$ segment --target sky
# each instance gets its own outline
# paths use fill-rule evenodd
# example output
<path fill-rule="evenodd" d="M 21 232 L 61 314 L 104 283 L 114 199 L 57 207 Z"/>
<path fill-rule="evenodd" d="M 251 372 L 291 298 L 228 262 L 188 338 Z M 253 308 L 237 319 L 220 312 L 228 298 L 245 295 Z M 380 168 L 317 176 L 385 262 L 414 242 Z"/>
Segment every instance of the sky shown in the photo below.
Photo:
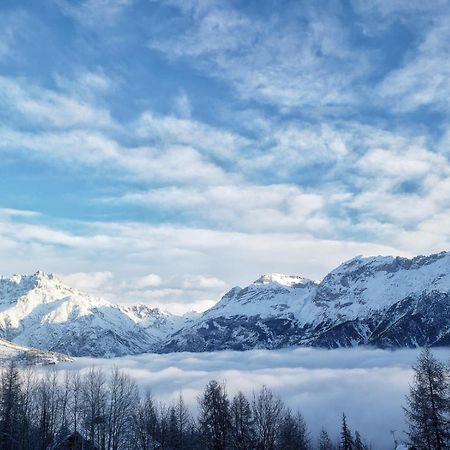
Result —
<path fill-rule="evenodd" d="M 449 104 L 450 92 L 450 4 L 446 1 L 375 1 L 158 0 L 2 0 L 0 10 L 0 273 L 7 275 L 41 270 L 58 273 L 74 286 L 120 303 L 146 303 L 178 313 L 210 307 L 232 286 L 249 284 L 263 273 L 280 272 L 320 279 L 332 268 L 357 255 L 415 255 L 450 250 Z"/>
<path fill-rule="evenodd" d="M 150 391 L 155 399 L 170 403 L 178 397 L 180 392 L 194 414 L 197 410 L 197 398 L 209 380 L 214 379 L 225 383 L 230 397 L 241 390 L 249 398 L 265 384 L 294 411 L 299 410 L 306 419 L 314 444 L 323 426 L 333 438 L 337 439 L 343 411 L 353 433 L 356 429 L 371 443 L 374 450 L 394 448 L 391 430 L 395 430 L 395 436 L 398 441 L 407 438 L 403 432 L 407 429 L 402 406 L 406 406 L 405 396 L 413 379 L 412 365 L 416 360 L 419 349 L 386 350 L 365 348 L 356 348 L 327 350 L 323 349 L 303 348 L 276 350 L 253 350 L 245 352 L 245 359 L 242 352 L 224 351 L 209 353 L 180 353 L 163 355 L 147 354 L 108 359 L 77 358 L 75 362 L 59 364 L 49 369 L 43 366 L 42 370 L 78 370 L 85 373 L 94 366 L 108 374 L 113 368 L 119 368 L 137 382 L 143 392 Z M 433 354 L 442 361 L 447 361 L 449 353 L 447 349 L 433 349 Z"/>

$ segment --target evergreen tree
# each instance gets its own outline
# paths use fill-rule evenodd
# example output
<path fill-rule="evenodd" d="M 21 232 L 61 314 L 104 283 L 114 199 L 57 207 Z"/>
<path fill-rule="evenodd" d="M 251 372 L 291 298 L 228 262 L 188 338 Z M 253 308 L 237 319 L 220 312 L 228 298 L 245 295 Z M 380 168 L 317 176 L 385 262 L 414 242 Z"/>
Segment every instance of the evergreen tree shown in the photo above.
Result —
<path fill-rule="evenodd" d="M 327 432 L 323 429 L 322 428 L 319 438 L 319 450 L 334 450 L 334 446 Z"/>
<path fill-rule="evenodd" d="M 13 361 L 4 369 L 1 375 L 0 396 L 0 448 L 6 450 L 12 450 L 17 449 L 21 438 L 19 435 L 20 425 L 23 418 L 21 413 L 22 411 L 23 397 L 21 391 L 21 380 L 19 371 L 14 362 Z"/>
<path fill-rule="evenodd" d="M 287 410 L 285 414 L 280 427 L 278 448 L 281 450 L 307 450 L 310 446 L 309 434 L 303 416 L 298 412 L 296 416 L 292 415 L 291 411 Z"/>
<path fill-rule="evenodd" d="M 351 431 L 348 426 L 347 423 L 345 414 L 343 412 L 341 431 L 341 437 L 340 448 L 343 450 L 354 450 L 354 443 Z"/>
<path fill-rule="evenodd" d="M 357 450 L 368 450 L 368 448 L 366 444 L 363 441 L 359 432 L 357 431 L 355 431 L 354 449 Z"/>
<path fill-rule="evenodd" d="M 199 420 L 201 437 L 204 447 L 213 450 L 224 450 L 229 448 L 228 443 L 230 428 L 230 413 L 228 397 L 225 387 L 221 385 L 215 380 L 211 380 L 207 385 L 202 396 L 199 398 L 200 414 Z"/>
<path fill-rule="evenodd" d="M 416 364 L 413 368 L 414 372 L 414 380 L 407 398 L 407 406 L 404 408 L 409 427 L 408 435 L 411 445 L 419 449 L 432 450 L 443 450 L 448 448 L 449 399 L 448 394 L 448 369 L 432 355 L 428 348 L 423 350 L 419 356 Z"/>

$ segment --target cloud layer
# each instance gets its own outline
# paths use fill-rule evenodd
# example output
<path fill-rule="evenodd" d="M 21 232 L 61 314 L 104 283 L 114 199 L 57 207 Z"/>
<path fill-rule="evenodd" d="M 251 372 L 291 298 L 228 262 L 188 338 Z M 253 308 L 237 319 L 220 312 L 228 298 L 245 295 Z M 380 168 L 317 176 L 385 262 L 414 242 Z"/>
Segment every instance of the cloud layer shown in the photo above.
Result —
<path fill-rule="evenodd" d="M 396 430 L 397 438 L 404 437 L 405 426 L 402 407 L 412 376 L 411 366 L 417 357 L 418 350 L 400 350 L 396 351 L 376 350 L 367 348 L 328 350 L 299 348 L 273 351 L 259 350 L 240 352 L 225 351 L 212 353 L 182 353 L 163 355 L 150 354 L 104 360 L 100 359 L 79 358 L 73 363 L 57 365 L 57 370 L 74 369 L 88 370 L 93 365 L 108 370 L 114 366 L 124 370 L 145 390 L 150 389 L 156 398 L 166 401 L 174 399 L 181 390 L 190 407 L 195 410 L 197 396 L 210 379 L 224 380 L 231 395 L 241 390 L 249 396 L 264 385 L 268 386 L 291 407 L 302 411 L 310 427 L 313 437 L 317 437 L 322 425 L 336 438 L 339 429 L 342 412 L 345 411 L 352 429 L 356 429 L 372 443 L 374 449 L 390 448 L 393 442 L 390 430 Z M 436 349 L 434 354 L 443 360 L 448 359 L 448 349 Z"/>

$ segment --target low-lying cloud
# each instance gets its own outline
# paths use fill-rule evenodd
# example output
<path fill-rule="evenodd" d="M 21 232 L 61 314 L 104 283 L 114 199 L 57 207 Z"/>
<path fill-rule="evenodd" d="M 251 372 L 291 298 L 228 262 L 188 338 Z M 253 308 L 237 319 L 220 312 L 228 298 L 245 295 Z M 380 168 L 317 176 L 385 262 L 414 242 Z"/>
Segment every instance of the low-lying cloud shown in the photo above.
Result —
<path fill-rule="evenodd" d="M 415 362 L 419 350 L 413 349 L 392 351 L 366 348 L 329 350 L 305 348 L 274 350 L 256 350 L 244 352 L 225 351 L 210 353 L 179 353 L 163 355 L 147 354 L 110 359 L 77 358 L 74 363 L 58 365 L 58 370 L 71 369 L 87 370 L 93 365 L 108 370 L 115 366 L 124 370 L 144 389 L 150 389 L 157 399 L 169 401 L 182 392 L 188 404 L 195 410 L 197 397 L 209 379 L 215 379 L 226 382 L 230 396 L 239 390 L 251 396 L 253 392 L 266 384 L 293 409 L 300 409 L 306 419 L 315 440 L 323 425 L 336 439 L 343 411 L 347 414 L 351 428 L 358 431 L 372 443 L 374 449 L 392 448 L 393 444 L 391 430 L 395 430 L 397 438 L 404 437 L 405 424 L 402 408 L 412 375 L 411 365 Z M 440 359 L 446 360 L 450 354 L 448 349 L 436 349 L 435 353 Z"/>

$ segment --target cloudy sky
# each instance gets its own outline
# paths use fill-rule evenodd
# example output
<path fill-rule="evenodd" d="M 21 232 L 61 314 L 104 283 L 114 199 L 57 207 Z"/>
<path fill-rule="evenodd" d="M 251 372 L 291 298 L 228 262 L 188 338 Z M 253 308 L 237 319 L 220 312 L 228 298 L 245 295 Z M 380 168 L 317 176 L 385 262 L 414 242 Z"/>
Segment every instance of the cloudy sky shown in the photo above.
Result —
<path fill-rule="evenodd" d="M 0 10 L 0 274 L 55 271 L 76 286 L 121 302 L 145 302 L 178 312 L 209 307 L 231 286 L 247 284 L 265 272 L 288 272 L 319 279 L 334 266 L 358 254 L 395 254 L 408 256 L 450 249 L 449 109 L 450 87 L 450 8 L 447 1 L 368 1 L 154 0 L 54 0 L 50 1 L 2 0 Z"/>

